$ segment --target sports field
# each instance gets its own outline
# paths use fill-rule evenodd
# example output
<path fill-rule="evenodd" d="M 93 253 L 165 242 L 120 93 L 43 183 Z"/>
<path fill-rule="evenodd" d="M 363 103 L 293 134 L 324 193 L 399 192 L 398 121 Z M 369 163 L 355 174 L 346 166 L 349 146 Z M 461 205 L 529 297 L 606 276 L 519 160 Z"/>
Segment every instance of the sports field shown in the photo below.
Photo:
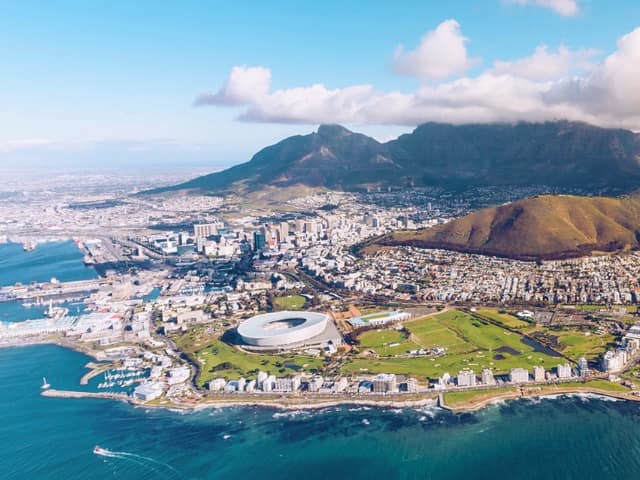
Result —
<path fill-rule="evenodd" d="M 401 344 L 395 349 L 403 351 L 414 349 L 413 344 L 425 349 L 437 347 L 445 347 L 447 352 L 444 356 L 432 357 L 390 358 L 349 358 L 342 367 L 343 372 L 352 374 L 385 372 L 411 375 L 422 378 L 437 378 L 446 372 L 456 376 L 461 369 L 470 368 L 479 374 L 483 368 L 492 368 L 495 374 L 506 373 L 513 367 L 522 367 L 530 369 L 535 365 L 540 365 L 548 369 L 555 367 L 559 363 L 564 363 L 564 359 L 556 357 L 537 351 L 533 347 L 522 342 L 521 336 L 498 326 L 488 323 L 457 310 L 453 310 L 411 321 L 404 324 L 410 333 L 404 339 L 396 335 L 385 337 L 379 332 L 367 338 L 367 345 L 376 350 L 375 343 L 384 340 Z"/>
<path fill-rule="evenodd" d="M 358 337 L 361 350 L 366 349 L 373 350 L 377 354 L 381 356 L 391 356 L 405 354 L 411 350 L 416 350 L 420 348 L 417 344 L 408 339 L 408 336 L 402 332 L 395 330 L 383 329 L 366 331 Z"/>
<path fill-rule="evenodd" d="M 305 297 L 298 295 L 291 295 L 287 296 L 277 297 L 273 299 L 274 307 L 280 310 L 299 310 L 303 308 L 306 303 Z"/>

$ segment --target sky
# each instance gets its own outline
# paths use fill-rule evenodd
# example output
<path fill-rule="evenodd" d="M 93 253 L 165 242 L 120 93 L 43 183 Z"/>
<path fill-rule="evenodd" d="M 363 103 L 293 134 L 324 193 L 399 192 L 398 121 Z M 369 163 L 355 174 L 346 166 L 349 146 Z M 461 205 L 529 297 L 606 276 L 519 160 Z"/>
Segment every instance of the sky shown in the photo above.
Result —
<path fill-rule="evenodd" d="M 0 0 L 0 167 L 41 166 L 211 166 L 212 170 L 248 160 L 254 152 L 287 136 L 312 132 L 321 123 L 340 123 L 386 142 L 428 120 L 454 123 L 536 121 L 567 119 L 640 131 L 640 4 L 637 0 L 573 0 L 341 1 L 306 2 L 294 1 L 121 1 L 117 0 L 65 1 Z"/>

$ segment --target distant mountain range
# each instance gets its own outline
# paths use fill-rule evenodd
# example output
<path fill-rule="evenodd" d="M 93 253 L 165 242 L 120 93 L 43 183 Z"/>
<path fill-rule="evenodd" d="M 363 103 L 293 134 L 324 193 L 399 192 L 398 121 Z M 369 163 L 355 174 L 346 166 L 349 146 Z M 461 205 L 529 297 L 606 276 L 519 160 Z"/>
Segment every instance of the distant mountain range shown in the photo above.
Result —
<path fill-rule="evenodd" d="M 373 242 L 375 246 L 412 246 L 424 248 L 438 248 L 469 253 L 475 253 L 527 260 L 572 258 L 598 252 L 612 252 L 627 249 L 637 249 L 640 245 L 640 194 L 616 198 L 569 196 L 563 195 L 534 197 L 495 207 L 483 209 L 445 224 L 417 231 L 395 232 Z"/>
<path fill-rule="evenodd" d="M 539 123 L 450 125 L 435 123 L 426 123 L 392 141 L 381 143 L 372 138 L 337 125 L 321 125 L 316 132 L 306 135 L 289 137 L 256 153 L 250 161 L 179 185 L 154 191 L 185 190 L 213 193 L 238 193 L 256 191 L 269 187 L 309 186 L 333 189 L 352 190 L 370 186 L 420 186 L 435 185 L 455 187 L 491 185 L 521 185 L 542 184 L 560 187 L 584 186 L 633 188 L 640 183 L 640 134 L 620 129 L 605 129 L 578 122 L 559 121 Z"/>

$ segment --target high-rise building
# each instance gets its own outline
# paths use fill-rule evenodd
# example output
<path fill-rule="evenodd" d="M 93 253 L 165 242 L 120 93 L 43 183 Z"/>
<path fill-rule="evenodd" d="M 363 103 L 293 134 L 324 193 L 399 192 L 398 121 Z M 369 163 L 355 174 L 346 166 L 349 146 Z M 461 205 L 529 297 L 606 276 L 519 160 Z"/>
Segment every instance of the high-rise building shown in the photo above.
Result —
<path fill-rule="evenodd" d="M 527 383 L 529 380 L 529 373 L 527 369 L 521 368 L 514 368 L 510 370 L 509 377 L 510 383 Z"/>
<path fill-rule="evenodd" d="M 589 372 L 588 363 L 585 357 L 580 357 L 578 361 L 578 372 L 580 376 L 585 377 L 589 375 Z"/>
<path fill-rule="evenodd" d="M 482 384 L 487 385 L 493 385 L 496 383 L 493 374 L 491 370 L 486 368 L 482 370 L 481 376 L 481 380 Z"/>
<path fill-rule="evenodd" d="M 279 239 L 280 243 L 284 243 L 288 237 L 289 235 L 289 226 L 288 222 L 281 222 L 279 226 Z"/>
<path fill-rule="evenodd" d="M 194 232 L 194 236 L 196 239 L 201 238 L 206 238 L 210 236 L 217 235 L 218 231 L 217 225 L 213 223 L 208 223 L 206 224 L 194 224 L 193 226 Z"/>
<path fill-rule="evenodd" d="M 384 393 L 393 392 L 397 391 L 396 378 L 395 374 L 386 374 L 382 373 L 375 376 L 373 380 L 373 393 Z"/>
<path fill-rule="evenodd" d="M 559 379 L 566 379 L 571 378 L 572 374 L 572 372 L 571 365 L 568 363 L 564 363 L 566 364 L 561 364 L 557 365 L 557 375 Z"/>
<path fill-rule="evenodd" d="M 263 384 L 267 379 L 270 376 L 265 372 L 263 371 L 259 371 L 256 380 L 256 385 L 260 390 L 261 388 L 262 390 Z"/>
<path fill-rule="evenodd" d="M 457 378 L 457 382 L 458 386 L 465 387 L 470 387 L 476 385 L 476 378 L 474 372 L 470 370 L 459 371 Z"/>
<path fill-rule="evenodd" d="M 262 231 L 257 231 L 253 233 L 254 246 L 254 250 L 256 251 L 260 251 L 265 249 L 266 243 L 266 236 L 264 232 Z"/>
<path fill-rule="evenodd" d="M 272 392 L 276 381 L 276 377 L 273 375 L 269 375 L 262 383 L 262 390 L 265 392 Z"/>
<path fill-rule="evenodd" d="M 223 378 L 214 378 L 216 379 L 212 379 L 209 383 L 209 390 L 212 391 L 219 391 L 223 389 L 226 384 L 226 380 Z"/>
<path fill-rule="evenodd" d="M 417 393 L 418 391 L 418 383 L 416 379 L 414 378 L 408 378 L 406 384 L 408 394 L 409 393 Z"/>
<path fill-rule="evenodd" d="M 625 345 L 625 348 L 628 354 L 631 355 L 635 354 L 639 349 L 640 351 L 640 339 L 636 338 L 631 338 L 625 337 L 624 341 Z M 635 326 L 631 328 L 637 328 Z"/>
<path fill-rule="evenodd" d="M 300 388 L 301 380 L 299 375 L 289 378 L 276 378 L 274 382 L 273 391 L 278 392 L 295 392 Z"/>
<path fill-rule="evenodd" d="M 535 382 L 543 382 L 545 379 L 545 371 L 544 367 L 540 366 L 534 366 L 533 369 L 533 377 Z"/>
<path fill-rule="evenodd" d="M 308 388 L 310 392 L 315 392 L 319 391 L 322 386 L 324 382 L 324 381 L 323 377 L 319 375 L 315 375 L 309 380 L 308 384 Z"/>
<path fill-rule="evenodd" d="M 239 392 L 243 392 L 245 389 L 246 383 L 247 383 L 245 378 L 241 377 L 238 381 L 237 388 Z"/>
<path fill-rule="evenodd" d="M 627 361 L 628 356 L 626 351 L 622 350 L 611 350 L 606 352 L 602 360 L 602 369 L 606 372 L 615 372 L 623 369 Z"/>
<path fill-rule="evenodd" d="M 304 224 L 304 232 L 308 234 L 315 234 L 317 231 L 315 222 L 311 221 L 306 221 Z"/>

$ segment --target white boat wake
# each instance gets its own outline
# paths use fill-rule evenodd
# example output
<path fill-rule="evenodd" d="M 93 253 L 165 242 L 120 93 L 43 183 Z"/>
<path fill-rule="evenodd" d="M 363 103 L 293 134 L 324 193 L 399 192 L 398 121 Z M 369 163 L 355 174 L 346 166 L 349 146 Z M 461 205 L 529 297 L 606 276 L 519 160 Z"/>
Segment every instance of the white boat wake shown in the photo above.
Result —
<path fill-rule="evenodd" d="M 133 462 L 145 468 L 152 470 L 157 473 L 166 476 L 169 472 L 179 478 L 182 478 L 182 474 L 177 470 L 167 463 L 156 460 L 153 458 L 140 455 L 128 452 L 120 451 L 115 451 L 97 446 L 92 450 L 94 454 L 102 457 L 115 459 L 128 460 Z M 161 467 L 165 472 L 159 471 L 157 467 Z"/>

